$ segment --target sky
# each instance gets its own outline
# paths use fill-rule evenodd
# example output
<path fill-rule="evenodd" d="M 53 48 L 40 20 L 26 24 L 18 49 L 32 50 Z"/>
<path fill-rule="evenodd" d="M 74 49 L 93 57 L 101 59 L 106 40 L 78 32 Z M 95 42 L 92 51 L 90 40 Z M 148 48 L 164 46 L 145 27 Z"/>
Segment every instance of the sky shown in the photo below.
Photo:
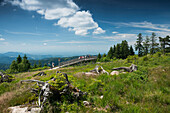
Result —
<path fill-rule="evenodd" d="M 134 45 L 135 42 L 139 33 L 142 33 L 143 37 L 151 36 L 152 32 L 155 32 L 157 36 L 165 37 L 166 35 L 170 35 L 170 0 L 0 0 L 0 53 L 11 52 L 22 52 L 32 54 L 43 54 L 72 56 L 77 55 L 90 54 L 107 53 L 110 47 L 124 40 L 128 41 L 129 45 Z"/>

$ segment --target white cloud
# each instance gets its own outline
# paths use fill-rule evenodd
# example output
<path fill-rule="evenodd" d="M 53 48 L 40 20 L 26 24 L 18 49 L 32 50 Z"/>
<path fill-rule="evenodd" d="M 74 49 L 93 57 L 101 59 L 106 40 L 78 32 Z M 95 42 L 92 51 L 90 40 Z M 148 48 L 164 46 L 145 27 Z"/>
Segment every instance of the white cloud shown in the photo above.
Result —
<path fill-rule="evenodd" d="M 98 24 L 95 22 L 94 21 L 92 17 L 92 16 L 89 11 L 80 11 L 76 12 L 73 16 L 69 17 L 65 17 L 60 19 L 58 22 L 59 23 L 54 25 L 59 25 L 66 28 L 69 28 L 69 31 L 75 31 L 75 34 L 78 35 L 84 35 L 88 34 L 88 30 L 98 28 Z"/>
<path fill-rule="evenodd" d="M 145 28 L 150 29 L 163 31 L 170 32 L 170 25 L 168 24 L 154 24 L 150 22 L 145 21 L 143 22 L 137 22 L 123 23 L 117 23 L 117 25 L 129 26 L 130 27 Z"/>
<path fill-rule="evenodd" d="M 101 34 L 106 32 L 106 31 L 99 27 L 98 28 L 94 30 L 93 34 Z"/>
<path fill-rule="evenodd" d="M 152 34 L 150 33 L 154 33 L 153 32 L 157 34 L 155 35 L 162 37 L 167 37 L 165 36 L 170 35 L 170 32 L 162 31 L 156 31 L 150 30 L 146 30 L 146 32 Z"/>
<path fill-rule="evenodd" d="M 78 11 L 81 9 L 72 1 L 74 0 L 5 0 L 6 2 L 10 2 L 12 5 L 19 6 L 24 10 L 35 11 L 41 15 L 45 16 L 44 17 L 44 19 L 50 20 L 54 20 L 55 19 L 59 20 L 57 24 L 55 22 L 54 25 L 58 25 L 62 27 L 69 28 L 71 28 L 73 32 L 74 30 L 76 35 L 85 35 L 89 34 L 88 30 L 95 29 L 94 33 L 97 34 L 104 33 L 105 31 L 101 29 L 98 25 L 93 19 L 91 13 L 88 11 Z"/>
<path fill-rule="evenodd" d="M 138 36 L 135 34 L 117 34 L 113 36 L 104 36 L 99 38 L 103 39 L 116 40 L 125 40 L 130 39 L 134 39 Z"/>
<path fill-rule="evenodd" d="M 119 32 L 114 32 L 116 31 L 112 32 L 113 34 L 117 34 Z"/>
<path fill-rule="evenodd" d="M 0 41 L 4 41 L 5 39 L 4 38 L 0 38 Z"/>
<path fill-rule="evenodd" d="M 48 45 L 46 44 L 48 43 L 43 43 L 44 46 Z"/>

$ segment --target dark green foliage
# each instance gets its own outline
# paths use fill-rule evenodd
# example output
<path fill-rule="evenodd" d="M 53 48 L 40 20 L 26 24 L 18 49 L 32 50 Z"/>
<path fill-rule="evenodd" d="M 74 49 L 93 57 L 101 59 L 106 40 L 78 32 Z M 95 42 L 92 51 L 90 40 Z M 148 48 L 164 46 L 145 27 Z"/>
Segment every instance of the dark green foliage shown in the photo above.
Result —
<path fill-rule="evenodd" d="M 101 54 L 99 53 L 97 58 L 98 60 L 98 62 L 101 58 Z"/>
<path fill-rule="evenodd" d="M 112 47 L 110 47 L 110 49 L 107 55 L 108 58 L 110 59 L 114 58 L 113 57 L 114 52 Z"/>
<path fill-rule="evenodd" d="M 12 73 L 17 72 L 18 72 L 18 65 L 15 60 L 14 60 L 10 66 L 11 71 Z"/>
<path fill-rule="evenodd" d="M 141 33 L 139 33 L 138 36 L 135 46 L 135 50 L 138 51 L 138 56 L 142 56 L 143 54 L 143 45 L 142 44 L 143 38 Z"/>
<path fill-rule="evenodd" d="M 36 61 L 33 66 L 33 68 L 37 68 L 38 67 L 36 63 Z"/>
<path fill-rule="evenodd" d="M 45 63 L 44 66 L 47 66 L 47 63 Z"/>
<path fill-rule="evenodd" d="M 150 47 L 151 45 L 150 53 L 153 54 L 157 52 L 158 50 L 158 45 L 160 44 L 156 42 L 157 40 L 156 34 L 154 33 L 153 32 L 151 37 L 150 38 L 151 43 Z"/>
<path fill-rule="evenodd" d="M 17 61 L 14 60 L 10 66 L 10 71 L 11 73 L 18 72 L 24 72 L 29 70 L 30 68 L 30 64 L 28 60 L 27 59 L 26 55 L 24 55 L 23 60 L 20 56 L 20 54 L 17 59 Z M 20 62 L 20 60 L 21 60 L 21 61 Z"/>
<path fill-rule="evenodd" d="M 17 65 L 18 64 L 22 62 L 22 59 L 20 55 L 18 55 L 17 59 L 16 63 L 17 61 Z"/>
<path fill-rule="evenodd" d="M 150 41 L 149 37 L 147 35 L 146 38 L 143 43 L 144 51 L 144 55 L 147 55 L 149 53 Z"/>
<path fill-rule="evenodd" d="M 39 59 L 38 67 L 42 67 L 42 64 L 40 60 Z"/>
<path fill-rule="evenodd" d="M 129 55 L 134 55 L 135 53 L 132 46 L 130 46 Z"/>
<path fill-rule="evenodd" d="M 107 57 L 106 56 L 105 52 L 102 57 L 105 58 L 103 57 Z"/>
<path fill-rule="evenodd" d="M 115 52 L 115 57 L 117 58 L 121 58 L 122 54 L 121 56 L 121 44 L 117 44 Z"/>
<path fill-rule="evenodd" d="M 121 46 L 121 50 L 120 48 L 121 53 L 121 57 L 122 59 L 126 59 L 129 54 L 130 51 L 129 50 L 128 42 L 125 40 L 123 42 L 122 40 Z"/>
<path fill-rule="evenodd" d="M 166 36 L 165 38 L 159 37 L 159 40 L 163 54 L 167 53 L 165 52 L 170 52 L 170 36 Z"/>

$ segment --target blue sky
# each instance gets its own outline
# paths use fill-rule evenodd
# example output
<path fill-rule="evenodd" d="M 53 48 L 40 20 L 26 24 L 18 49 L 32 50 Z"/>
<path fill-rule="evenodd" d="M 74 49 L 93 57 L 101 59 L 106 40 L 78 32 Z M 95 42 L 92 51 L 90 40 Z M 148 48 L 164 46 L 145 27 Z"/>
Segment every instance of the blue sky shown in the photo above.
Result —
<path fill-rule="evenodd" d="M 71 56 L 85 54 L 95 54 L 107 52 L 109 48 L 115 44 L 120 42 L 123 40 L 127 40 L 129 43 L 129 45 L 134 45 L 137 37 L 137 34 L 142 33 L 145 38 L 146 35 L 150 36 L 152 32 L 155 32 L 157 36 L 165 37 L 166 35 L 170 35 L 170 0 L 1 0 L 0 4 L 0 53 L 8 52 L 11 51 L 28 53 L 35 54 L 47 54 Z"/>

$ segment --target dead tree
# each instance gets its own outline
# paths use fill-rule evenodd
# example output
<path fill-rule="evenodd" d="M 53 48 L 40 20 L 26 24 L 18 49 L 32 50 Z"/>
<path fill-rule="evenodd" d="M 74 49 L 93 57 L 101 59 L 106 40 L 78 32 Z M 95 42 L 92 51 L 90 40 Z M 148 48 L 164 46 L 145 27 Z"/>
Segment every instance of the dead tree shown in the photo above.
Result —
<path fill-rule="evenodd" d="M 55 92 L 59 92 L 57 93 L 59 97 L 60 96 L 64 94 L 67 94 L 68 92 L 72 92 L 75 97 L 77 98 L 88 93 L 84 92 L 81 91 L 81 90 L 76 87 L 75 87 L 69 82 L 68 77 L 66 73 L 62 73 L 58 71 L 57 72 L 56 74 L 60 73 L 64 75 L 66 82 L 64 82 L 68 85 L 64 87 L 62 91 L 60 91 L 53 86 L 49 84 L 49 82 L 50 80 L 55 81 L 57 79 L 55 78 L 51 78 L 49 81 L 43 82 L 44 81 L 34 80 L 22 80 L 21 83 L 26 82 L 36 82 L 37 84 L 40 88 L 40 92 L 38 95 L 39 90 L 31 88 L 31 92 L 35 93 L 38 97 L 38 104 L 41 109 L 45 108 L 44 107 L 44 103 L 48 100 L 46 99 L 51 99 L 49 98 L 56 94 Z M 41 98 L 43 98 L 42 100 L 41 102 Z"/>
<path fill-rule="evenodd" d="M 124 69 L 125 71 L 132 72 L 137 70 L 137 66 L 133 64 L 129 67 L 125 67 L 113 68 L 113 70 L 119 70 Z"/>
<path fill-rule="evenodd" d="M 108 72 L 104 70 L 102 66 L 96 66 L 93 70 L 89 71 L 92 72 L 99 74 L 107 73 L 109 76 L 109 73 Z"/>

